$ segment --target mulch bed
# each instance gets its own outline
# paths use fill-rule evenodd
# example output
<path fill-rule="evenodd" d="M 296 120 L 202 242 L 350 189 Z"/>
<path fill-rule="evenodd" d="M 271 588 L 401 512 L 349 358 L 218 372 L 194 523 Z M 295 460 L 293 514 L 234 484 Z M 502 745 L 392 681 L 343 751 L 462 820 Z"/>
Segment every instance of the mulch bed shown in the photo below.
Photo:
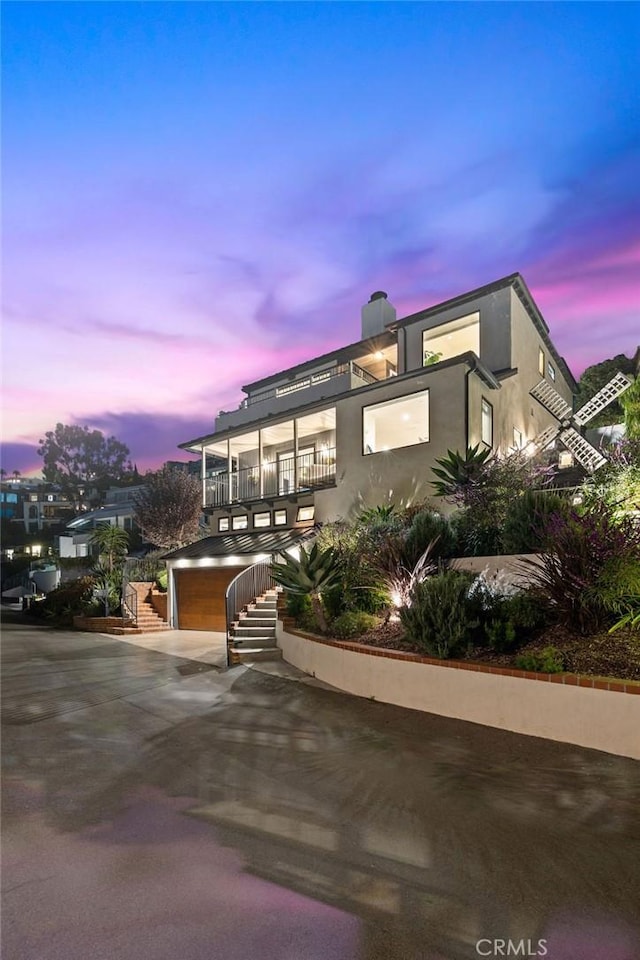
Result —
<path fill-rule="evenodd" d="M 605 631 L 591 636 L 579 636 L 563 627 L 557 625 L 548 628 L 535 639 L 513 652 L 499 654 L 489 648 L 477 648 L 464 659 L 496 666 L 516 666 L 515 662 L 518 656 L 528 652 L 538 652 L 546 646 L 554 646 L 564 654 L 565 671 L 583 675 L 640 680 L 640 631 L 629 628 L 618 630 L 613 635 Z M 396 621 L 379 626 L 358 637 L 354 641 L 372 646 L 415 653 L 424 653 L 406 639 L 402 625 Z"/>

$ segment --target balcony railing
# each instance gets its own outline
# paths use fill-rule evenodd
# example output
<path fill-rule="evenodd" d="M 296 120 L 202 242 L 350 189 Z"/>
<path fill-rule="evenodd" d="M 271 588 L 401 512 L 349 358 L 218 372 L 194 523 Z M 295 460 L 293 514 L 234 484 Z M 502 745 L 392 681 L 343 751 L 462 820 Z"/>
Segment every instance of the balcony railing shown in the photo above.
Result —
<path fill-rule="evenodd" d="M 323 448 L 316 451 L 264 462 L 261 468 L 257 466 L 242 469 L 232 472 L 223 472 L 205 480 L 206 494 L 205 505 L 209 507 L 223 506 L 228 504 L 298 493 L 333 485 L 336 476 L 335 448 Z"/>
<path fill-rule="evenodd" d="M 241 402 L 240 409 L 245 409 L 250 406 L 275 398 L 279 398 L 303 390 L 321 383 L 349 373 L 353 374 L 369 384 L 377 382 L 377 378 L 368 371 L 353 361 L 349 361 L 318 372 L 307 375 L 307 376 L 250 396 Z"/>

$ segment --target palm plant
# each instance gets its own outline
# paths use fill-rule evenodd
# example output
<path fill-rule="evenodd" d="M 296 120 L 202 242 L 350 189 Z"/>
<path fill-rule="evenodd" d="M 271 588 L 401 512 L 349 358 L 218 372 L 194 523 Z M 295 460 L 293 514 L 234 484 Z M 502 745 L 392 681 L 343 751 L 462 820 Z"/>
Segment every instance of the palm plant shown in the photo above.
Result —
<path fill-rule="evenodd" d="M 118 526 L 101 524 L 94 530 L 90 542 L 98 547 L 100 557 L 105 559 L 109 573 L 113 573 L 114 568 L 122 564 L 126 556 L 129 544 L 129 537 L 128 532 Z"/>
<path fill-rule="evenodd" d="M 285 553 L 282 562 L 271 564 L 271 572 L 274 579 L 288 593 L 309 596 L 315 616 L 322 632 L 326 632 L 327 624 L 322 598 L 322 593 L 338 583 L 340 575 L 338 558 L 335 550 L 331 547 L 321 550 L 316 542 L 309 550 L 300 549 L 299 559 Z"/>

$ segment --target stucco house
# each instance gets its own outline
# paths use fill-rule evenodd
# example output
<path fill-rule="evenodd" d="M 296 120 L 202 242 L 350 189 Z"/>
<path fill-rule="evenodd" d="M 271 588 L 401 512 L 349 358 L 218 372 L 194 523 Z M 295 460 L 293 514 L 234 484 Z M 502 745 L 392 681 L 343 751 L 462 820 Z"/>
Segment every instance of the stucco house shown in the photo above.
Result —
<path fill-rule="evenodd" d="M 529 391 L 544 379 L 571 405 L 577 383 L 550 338 L 549 330 L 522 277 L 516 273 L 401 319 L 384 292 L 376 291 L 362 309 L 360 338 L 348 345 L 244 386 L 245 397 L 236 410 L 219 412 L 212 433 L 180 444 L 181 448 L 199 454 L 202 464 L 203 511 L 208 515 L 212 536 L 168 556 L 171 622 L 178 627 L 223 629 L 223 595 L 227 585 L 241 569 L 272 554 L 275 545 L 292 544 L 312 525 L 351 515 L 354 510 L 383 503 L 404 503 L 431 496 L 431 466 L 450 449 L 459 450 L 478 444 L 502 453 L 525 446 L 556 421 Z"/>

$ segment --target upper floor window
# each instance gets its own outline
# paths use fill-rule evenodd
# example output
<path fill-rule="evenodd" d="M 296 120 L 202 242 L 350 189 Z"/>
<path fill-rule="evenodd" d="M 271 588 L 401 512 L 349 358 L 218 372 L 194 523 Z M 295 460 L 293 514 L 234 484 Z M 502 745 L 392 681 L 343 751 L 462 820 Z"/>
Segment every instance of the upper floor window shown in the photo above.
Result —
<path fill-rule="evenodd" d="M 254 528 L 270 527 L 271 523 L 271 511 L 264 511 L 266 512 L 255 513 L 253 516 L 253 524 Z"/>
<path fill-rule="evenodd" d="M 229 531 L 230 527 L 230 520 L 228 516 L 226 517 L 220 517 L 218 520 L 218 532 L 225 532 Z"/>
<path fill-rule="evenodd" d="M 427 442 L 429 438 L 429 391 L 422 391 L 417 393 L 371 405 L 363 408 L 363 454 L 366 455 Z"/>
<path fill-rule="evenodd" d="M 513 446 L 515 450 L 521 450 L 524 446 L 524 440 L 522 431 L 514 427 L 513 432 Z"/>
<path fill-rule="evenodd" d="M 274 512 L 274 526 L 282 525 L 286 526 L 287 522 L 287 513 L 286 509 L 276 509 Z"/>
<path fill-rule="evenodd" d="M 539 351 L 538 364 L 538 371 L 540 375 L 544 377 L 545 373 L 545 360 L 546 360 L 544 352 L 540 347 Z"/>
<path fill-rule="evenodd" d="M 493 447 L 493 407 L 483 396 L 481 406 L 481 438 L 483 443 L 490 447 Z"/>
<path fill-rule="evenodd" d="M 480 316 L 477 312 L 423 331 L 423 365 L 430 365 L 462 354 L 471 351 L 478 355 L 480 354 Z"/>
<path fill-rule="evenodd" d="M 548 376 L 551 381 L 555 381 L 556 377 L 556 371 L 554 366 L 549 362 L 548 365 Z"/>
<path fill-rule="evenodd" d="M 237 515 L 232 517 L 232 530 L 244 530 L 248 529 L 248 515 Z"/>

